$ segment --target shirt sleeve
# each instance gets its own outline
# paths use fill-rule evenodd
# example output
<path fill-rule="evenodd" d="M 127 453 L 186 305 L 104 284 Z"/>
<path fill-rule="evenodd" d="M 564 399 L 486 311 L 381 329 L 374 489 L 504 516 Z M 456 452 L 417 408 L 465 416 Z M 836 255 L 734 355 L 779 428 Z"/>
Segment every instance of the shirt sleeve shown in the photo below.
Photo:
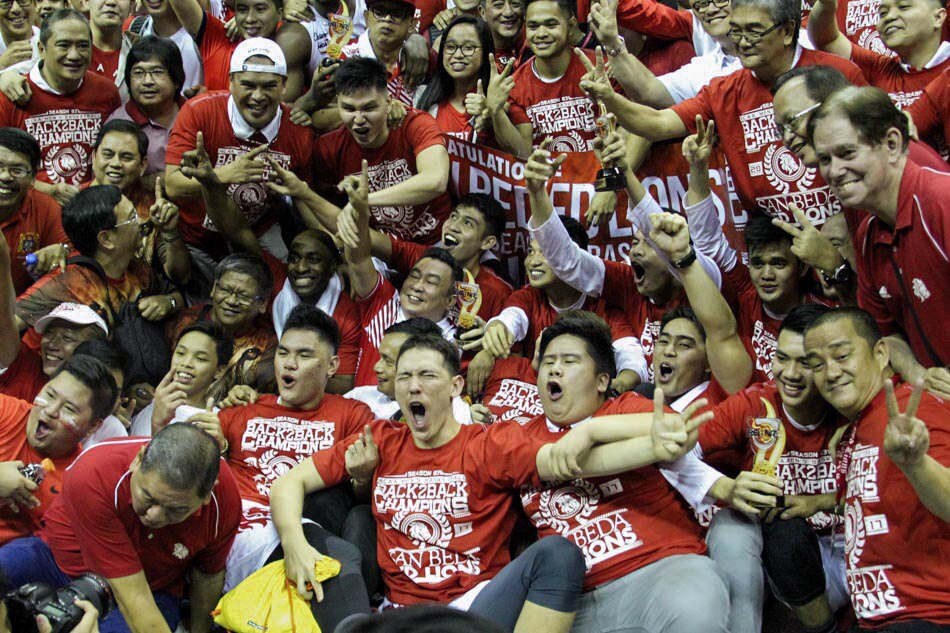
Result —
<path fill-rule="evenodd" d="M 593 255 L 573 242 L 559 217 L 554 213 L 543 225 L 536 227 L 533 223 L 533 218 L 529 220 L 528 227 L 531 236 L 537 240 L 549 264 L 558 278 L 580 292 L 593 296 L 600 296 L 604 289 L 605 265 L 603 260 Z"/>
<path fill-rule="evenodd" d="M 679 104 L 688 99 L 695 97 L 708 82 L 714 71 L 707 62 L 704 55 L 693 58 L 689 63 L 674 71 L 662 75 L 657 78 L 664 86 L 675 104 Z"/>
<path fill-rule="evenodd" d="M 646 382 L 649 380 L 648 375 L 647 363 L 644 355 L 642 346 L 639 340 L 636 336 L 627 336 L 613 341 L 613 346 L 617 371 L 632 370 L 640 377 L 641 381 Z"/>
<path fill-rule="evenodd" d="M 720 451 L 741 448 L 745 440 L 745 420 L 756 413 L 746 392 L 740 392 L 730 397 L 712 409 L 715 418 L 699 427 L 699 440 L 697 446 L 702 455 L 707 455 Z"/>
<path fill-rule="evenodd" d="M 331 487 L 347 479 L 348 475 L 345 466 L 345 457 L 346 449 L 358 439 L 359 434 L 354 434 L 339 442 L 332 447 L 313 454 L 311 459 L 326 488 Z M 374 439 L 378 439 L 375 435 L 376 428 L 374 431 Z"/>
<path fill-rule="evenodd" d="M 356 373 L 360 350 L 361 326 L 358 306 L 348 300 L 342 310 L 338 309 L 334 315 L 340 328 L 340 344 L 337 355 L 340 359 L 340 364 L 337 370 L 337 375 L 350 375 Z"/>
<path fill-rule="evenodd" d="M 444 147 L 446 146 L 445 138 L 438 126 L 434 118 L 426 112 L 420 111 L 416 111 L 415 116 L 407 123 L 406 136 L 410 143 L 414 154 L 417 155 L 427 148 L 438 145 Z"/>
<path fill-rule="evenodd" d="M 394 270 L 403 275 L 407 275 L 415 264 L 416 264 L 429 247 L 389 236 L 391 244 L 391 255 L 389 263 Z"/>
<path fill-rule="evenodd" d="M 731 271 L 738 263 L 738 254 L 728 241 L 720 223 L 714 202 L 715 193 L 711 193 L 708 197 L 695 205 L 689 206 L 684 204 L 684 210 L 688 220 L 690 236 L 697 251 L 708 256 L 723 271 Z"/>
<path fill-rule="evenodd" d="M 711 102 L 712 96 L 723 89 L 722 81 L 715 80 L 701 89 L 696 96 L 673 106 L 671 108 L 680 118 L 687 130 L 689 134 L 696 134 L 695 119 L 699 114 L 703 119 L 707 121 L 715 118 Z"/>
<path fill-rule="evenodd" d="M 660 464 L 659 469 L 664 478 L 676 489 L 697 513 L 703 512 L 713 505 L 707 498 L 708 492 L 715 482 L 724 475 L 698 458 L 694 452 L 690 452 L 676 461 Z"/>
<path fill-rule="evenodd" d="M 622 0 L 617 9 L 617 17 L 618 25 L 648 35 L 662 39 L 692 39 L 692 19 L 689 12 L 676 10 L 654 0 Z"/>
<path fill-rule="evenodd" d="M 166 165 L 179 165 L 183 154 L 188 151 L 195 149 L 195 139 L 200 127 L 194 111 L 194 102 L 188 102 L 182 106 L 169 134 L 166 152 Z"/>
<path fill-rule="evenodd" d="M 512 334 L 516 342 L 524 340 L 527 335 L 530 324 L 529 318 L 523 308 L 516 306 L 509 306 L 504 309 L 496 316 L 489 320 L 489 324 L 496 321 L 503 323 Z"/>
<path fill-rule="evenodd" d="M 529 436 L 520 424 L 496 424 L 487 428 L 484 434 L 469 444 L 468 448 L 475 451 L 475 456 L 492 485 L 499 490 L 520 488 L 525 485 L 540 485 L 540 479 L 537 470 L 537 452 L 548 442 Z M 498 459 L 497 455 L 505 455 L 505 459 Z"/>
<path fill-rule="evenodd" d="M 875 85 L 879 80 L 882 74 L 886 73 L 891 62 L 891 58 L 877 53 L 852 43 L 851 51 L 851 61 L 857 66 L 868 83 Z"/>

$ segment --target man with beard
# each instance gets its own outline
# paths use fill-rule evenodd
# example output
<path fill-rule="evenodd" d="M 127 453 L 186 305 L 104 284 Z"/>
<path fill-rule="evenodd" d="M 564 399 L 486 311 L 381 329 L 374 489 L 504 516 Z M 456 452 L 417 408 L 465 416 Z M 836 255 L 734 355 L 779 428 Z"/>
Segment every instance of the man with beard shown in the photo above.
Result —
<path fill-rule="evenodd" d="M 818 391 L 850 424 L 836 447 L 837 498 L 844 504 L 847 574 L 851 599 L 860 627 L 878 630 L 943 631 L 950 623 L 950 584 L 937 561 L 946 559 L 950 545 L 946 523 L 950 518 L 948 427 L 950 408 L 945 401 L 922 391 L 922 385 L 899 384 L 889 367 L 888 345 L 883 341 L 874 318 L 863 310 L 842 307 L 818 318 L 807 328 L 804 341 L 807 358 Z M 926 543 L 929 554 L 922 555 L 920 544 Z"/>

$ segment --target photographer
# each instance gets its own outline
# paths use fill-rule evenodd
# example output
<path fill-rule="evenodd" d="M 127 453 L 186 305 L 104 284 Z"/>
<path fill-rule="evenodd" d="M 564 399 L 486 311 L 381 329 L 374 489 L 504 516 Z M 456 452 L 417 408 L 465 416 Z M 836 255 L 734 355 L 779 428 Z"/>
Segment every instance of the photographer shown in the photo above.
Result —
<path fill-rule="evenodd" d="M 91 602 L 84 600 L 77 600 L 75 604 L 83 610 L 84 614 L 81 620 L 75 627 L 71 629 L 70 633 L 99 633 L 98 622 L 99 612 Z M 6 603 L 0 601 L 0 633 L 15 633 L 13 630 L 7 617 L 7 608 Z M 39 633 L 51 633 L 52 628 L 48 620 L 45 616 L 37 616 L 36 621 L 37 629 Z"/>

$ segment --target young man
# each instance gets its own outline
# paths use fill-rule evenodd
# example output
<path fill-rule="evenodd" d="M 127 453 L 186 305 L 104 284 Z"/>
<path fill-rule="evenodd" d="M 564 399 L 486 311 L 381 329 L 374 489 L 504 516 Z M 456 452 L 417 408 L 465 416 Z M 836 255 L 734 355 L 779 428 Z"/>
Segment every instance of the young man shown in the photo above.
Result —
<path fill-rule="evenodd" d="M 265 184 L 275 178 L 271 163 L 275 163 L 309 181 L 313 148 L 313 132 L 290 121 L 290 109 L 280 103 L 287 72 L 285 58 L 280 48 L 272 40 L 256 37 L 240 42 L 231 57 L 230 92 L 209 93 L 185 104 L 178 116 L 172 129 L 166 154 L 166 172 L 168 195 L 173 198 L 201 198 L 201 185 L 179 172 L 183 153 L 195 149 L 197 134 L 202 131 L 205 150 L 213 159 L 216 176 L 226 185 L 238 208 L 267 249 L 280 259 L 286 259 L 287 251 L 276 223 L 280 201 Z M 182 232 L 186 241 L 210 252 L 222 251 L 218 233 L 199 200 L 189 200 L 182 208 Z"/>
<path fill-rule="evenodd" d="M 33 2 L 14 2 L 0 14 L 0 69 L 12 68 L 22 74 L 26 73 L 36 60 L 36 48 L 35 43 L 39 30 L 34 24 L 36 9 Z"/>
<path fill-rule="evenodd" d="M 376 384 L 357 387 L 348 392 L 344 397 L 360 401 L 369 406 L 376 418 L 383 419 L 399 419 L 402 415 L 395 397 L 396 360 L 403 345 L 411 336 L 441 336 L 441 331 L 433 321 L 420 317 L 414 317 L 388 326 L 379 345 L 379 359 L 373 368 L 376 376 Z M 469 403 L 456 396 L 452 401 L 453 415 L 460 424 L 470 424 L 472 420 Z"/>
<path fill-rule="evenodd" d="M 318 138 L 314 151 L 315 179 L 335 187 L 344 177 L 359 174 L 361 161 L 366 160 L 369 166 L 370 190 L 369 204 L 372 209 L 372 227 L 402 240 L 431 245 L 439 239 L 442 227 L 452 208 L 448 191 L 449 161 L 444 139 L 434 119 L 428 113 L 410 110 L 400 127 L 390 130 L 386 124 L 392 97 L 387 90 L 385 66 L 371 58 L 363 57 L 345 60 L 333 74 L 343 126 Z"/>
<path fill-rule="evenodd" d="M 944 194 L 950 175 L 921 168 L 907 157 L 908 133 L 906 117 L 897 109 L 882 90 L 873 88 L 847 88 L 832 95 L 812 116 L 809 127 L 823 175 L 844 204 L 870 213 L 862 222 L 855 237 L 858 262 L 858 303 L 874 316 L 887 339 L 891 364 L 906 379 L 924 382 L 927 388 L 942 396 L 950 396 L 950 371 L 946 368 L 950 354 L 950 338 L 937 303 L 950 292 L 950 262 L 947 257 L 950 233 L 944 220 L 950 206 Z"/>
<path fill-rule="evenodd" d="M 541 539 L 509 565 L 507 542 L 514 520 L 511 489 L 584 472 L 584 463 L 608 464 L 622 470 L 632 466 L 630 444 L 595 448 L 586 462 L 566 455 L 565 468 L 553 467 L 551 457 L 562 448 L 572 455 L 570 444 L 585 437 L 571 432 L 555 446 L 525 435 L 517 424 L 460 426 L 451 414 L 450 399 L 460 394 L 463 386 L 455 346 L 437 337 L 415 337 L 404 344 L 397 362 L 396 394 L 407 424 L 378 419 L 371 427 L 372 440 L 379 449 L 372 494 L 382 568 L 389 602 L 402 605 L 437 601 L 487 616 L 508 630 L 566 632 L 571 626 L 576 597 L 582 583 L 583 562 L 577 549 L 560 537 Z M 284 546 L 286 571 L 302 593 L 318 553 L 304 544 L 298 512 L 304 493 L 324 488 L 345 477 L 344 455 L 352 441 L 348 440 L 332 449 L 316 454 L 276 482 L 272 488 L 271 507 Z M 682 418 L 670 416 L 669 421 L 679 429 L 687 428 Z M 503 460 L 491 458 L 501 450 L 507 457 Z M 638 438 L 637 446 L 649 444 L 649 438 Z M 650 415 L 624 421 L 649 421 Z M 655 424 L 666 424 L 667 418 L 661 416 Z"/>
<path fill-rule="evenodd" d="M 187 421 L 193 415 L 205 411 L 212 386 L 223 374 L 233 354 L 233 341 L 218 324 L 212 321 L 197 321 L 181 331 L 173 349 L 170 370 L 155 390 L 153 400 L 134 417 L 129 435 L 134 436 L 153 436 L 170 423 Z"/>
<path fill-rule="evenodd" d="M 112 111 L 121 105 L 119 94 L 112 81 L 94 73 L 88 73 L 91 56 L 92 40 L 89 22 L 76 10 L 64 9 L 55 12 L 45 21 L 40 33 L 39 48 L 41 60 L 22 82 L 16 104 L 6 96 L 0 96 L 0 126 L 18 127 L 31 134 L 40 144 L 43 169 L 37 172 L 37 189 L 52 196 L 63 205 L 76 194 L 79 185 L 90 178 L 92 148 L 98 129 Z"/>
<path fill-rule="evenodd" d="M 946 522 L 950 517 L 950 505 L 946 491 L 950 483 L 947 423 L 950 418 L 948 403 L 907 384 L 893 385 L 888 350 L 873 317 L 860 309 L 844 308 L 829 312 L 813 322 L 804 335 L 807 358 L 820 394 L 851 423 L 836 447 L 837 498 L 844 503 L 847 574 L 852 603 L 861 628 L 906 628 L 910 630 L 939 631 L 950 625 L 950 586 L 945 575 L 932 564 L 950 550 Z M 918 543 L 926 543 L 936 557 L 920 555 Z"/>
<path fill-rule="evenodd" d="M 104 316 L 110 325 L 115 313 L 126 302 L 135 302 L 143 317 L 151 321 L 160 321 L 180 310 L 183 304 L 183 296 L 162 275 L 136 256 L 136 252 L 153 225 L 142 221 L 132 204 L 117 187 L 106 185 L 84 189 L 63 208 L 63 226 L 73 245 L 80 255 L 93 259 L 99 265 L 71 263 L 61 272 L 48 275 L 30 287 L 18 300 L 16 310 L 19 330 L 24 330 L 63 302 L 80 303 L 91 307 Z"/>
<path fill-rule="evenodd" d="M 0 545 L 17 538 L 30 536 L 40 530 L 42 517 L 61 490 L 64 472 L 81 451 L 81 442 L 97 428 L 111 411 L 117 395 L 116 383 L 106 368 L 99 360 L 86 357 L 67 360 L 31 403 L 0 394 L 0 451 Z M 39 484 L 24 477 L 18 469 L 25 465 L 38 464 L 45 458 L 51 459 L 56 469 L 45 472 L 45 479 Z M 0 553 L 0 569 L 4 557 Z"/>
<path fill-rule="evenodd" d="M 102 621 L 105 631 L 148 630 L 165 633 L 176 630 L 187 583 L 191 610 L 190 630 L 199 633 L 211 632 L 211 611 L 222 593 L 225 562 L 240 520 L 240 498 L 235 479 L 219 455 L 219 446 L 209 434 L 190 424 L 173 424 L 151 439 L 135 438 L 104 443 L 85 451 L 67 470 L 62 492 L 45 516 L 45 526 L 39 537 L 19 539 L 0 549 L 0 565 L 8 582 L 16 588 L 26 582 L 47 582 L 58 588 L 85 571 L 105 577 L 119 607 Z"/>
<path fill-rule="evenodd" d="M 797 43 L 802 9 L 798 0 L 769 0 L 765 3 L 749 0 L 736 0 L 732 5 L 730 36 L 736 43 L 743 70 L 714 80 L 695 97 L 670 108 L 659 110 L 630 102 L 616 94 L 607 84 L 587 79 L 583 85 L 617 115 L 619 123 L 630 131 L 652 141 L 680 138 L 695 131 L 697 115 L 704 120 L 714 119 L 739 197 L 745 208 L 790 222 L 794 220 L 788 210 L 790 204 L 814 209 L 814 223 L 818 226 L 842 207 L 832 196 L 814 169 L 804 168 L 790 151 L 783 147 L 774 125 L 770 85 L 782 74 L 794 66 L 829 65 L 840 69 L 856 86 L 867 83 L 852 63 L 833 55 L 804 49 Z"/>
<path fill-rule="evenodd" d="M 837 0 L 818 0 L 813 6 L 808 22 L 808 32 L 816 48 L 851 60 L 859 67 L 870 85 L 881 88 L 887 92 L 898 107 L 906 108 L 917 100 L 926 85 L 950 66 L 950 45 L 943 45 L 943 30 L 946 14 L 945 4 L 937 0 L 881 0 L 878 11 L 877 32 L 889 51 L 876 51 L 869 47 L 856 44 L 839 31 L 836 18 Z"/>

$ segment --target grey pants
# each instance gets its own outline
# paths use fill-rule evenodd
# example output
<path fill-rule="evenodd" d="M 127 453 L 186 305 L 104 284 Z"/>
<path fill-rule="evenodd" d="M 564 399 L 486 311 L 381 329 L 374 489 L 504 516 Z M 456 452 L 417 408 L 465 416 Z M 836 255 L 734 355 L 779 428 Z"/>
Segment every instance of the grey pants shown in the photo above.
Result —
<path fill-rule="evenodd" d="M 763 541 L 761 528 L 757 521 L 733 509 L 725 508 L 717 512 L 711 522 L 706 538 L 709 555 L 717 564 L 722 579 L 728 589 L 731 608 L 730 624 L 728 630 L 732 633 L 760 633 L 762 629 L 762 615 L 764 596 L 764 574 L 762 566 L 762 555 Z"/>
<path fill-rule="evenodd" d="M 712 560 L 702 555 L 679 555 L 665 558 L 599 587 L 582 595 L 571 633 L 727 633 L 729 618 L 729 596 Z"/>

